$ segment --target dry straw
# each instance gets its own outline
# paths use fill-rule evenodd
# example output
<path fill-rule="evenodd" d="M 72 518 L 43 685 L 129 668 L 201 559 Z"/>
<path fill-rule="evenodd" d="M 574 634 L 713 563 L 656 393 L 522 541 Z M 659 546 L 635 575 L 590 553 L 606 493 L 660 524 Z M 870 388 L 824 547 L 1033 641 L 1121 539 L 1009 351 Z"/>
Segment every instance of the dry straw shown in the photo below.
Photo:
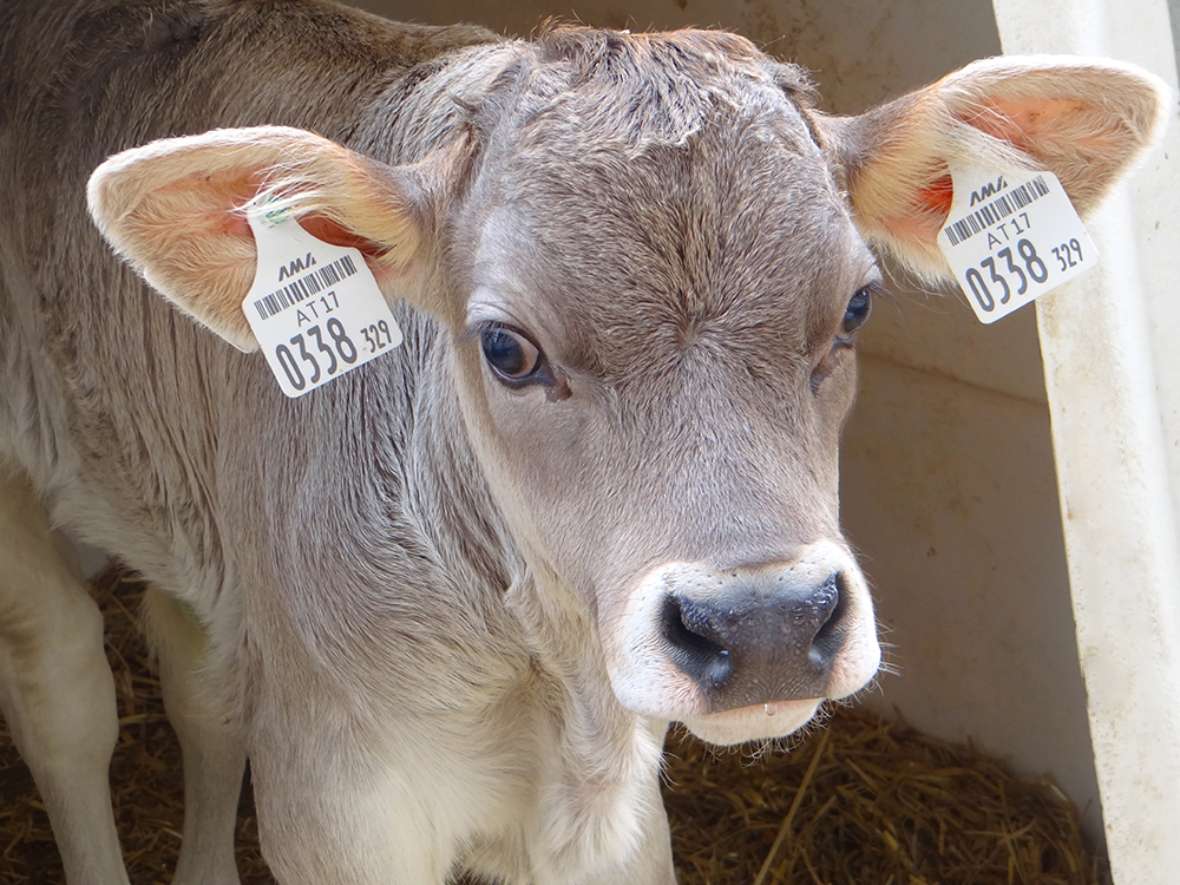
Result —
<path fill-rule="evenodd" d="M 681 885 L 773 885 L 777 883 L 854 883 L 858 885 L 931 885 L 935 883 L 1035 883 L 1039 885 L 1104 885 L 1110 878 L 1102 862 L 1086 850 L 1075 812 L 1051 784 L 1017 779 L 1002 764 L 967 747 L 936 741 L 898 724 L 840 710 L 790 753 L 717 753 L 678 733 L 670 739 L 665 788 Z M 107 616 L 107 645 L 119 696 L 121 731 L 112 774 L 116 814 L 132 883 L 168 883 L 179 843 L 182 812 L 178 749 L 163 714 L 158 683 L 149 671 L 136 617 L 142 587 L 113 570 L 96 581 L 95 592 Z M 63 876 L 43 807 L 6 734 L 0 733 L 0 883 L 58 883 Z M 240 812 L 237 854 L 244 884 L 271 882 L 258 852 L 253 810 L 246 789 Z"/>

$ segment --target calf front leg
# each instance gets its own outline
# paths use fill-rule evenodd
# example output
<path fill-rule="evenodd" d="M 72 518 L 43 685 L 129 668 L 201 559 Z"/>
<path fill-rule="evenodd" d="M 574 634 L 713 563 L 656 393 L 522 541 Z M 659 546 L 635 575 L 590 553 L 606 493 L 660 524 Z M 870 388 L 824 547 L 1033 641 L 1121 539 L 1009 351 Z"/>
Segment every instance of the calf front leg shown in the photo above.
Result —
<path fill-rule="evenodd" d="M 609 880 L 613 882 L 628 882 L 646 885 L 676 885 L 670 830 L 666 811 L 657 785 L 646 800 L 642 841 L 632 858 L 624 864 L 619 876 Z"/>
<path fill-rule="evenodd" d="M 112 812 L 109 785 L 109 766 L 118 731 L 114 683 L 103 649 L 103 620 L 74 564 L 52 535 L 43 506 L 24 477 L 9 475 L 0 463 L 0 706 L 18 749 L 30 769 L 44 801 L 70 884 L 116 885 L 127 882 Z"/>
<path fill-rule="evenodd" d="M 429 741 L 421 742 L 425 756 L 416 760 L 383 758 L 359 742 L 348 725 L 332 728 L 289 721 L 255 730 L 256 737 L 249 749 L 262 853 L 276 879 L 285 885 L 444 885 L 460 842 L 451 827 L 470 810 L 459 806 L 447 814 L 436 807 L 455 777 L 442 757 L 429 758 Z M 306 700 L 287 703 L 287 709 L 311 704 Z"/>
<path fill-rule="evenodd" d="M 166 712 L 181 747 L 184 781 L 184 815 L 182 840 L 173 885 L 235 885 L 239 880 L 234 857 L 234 838 L 238 803 L 245 764 L 245 746 L 236 723 L 229 719 L 215 691 L 205 680 L 209 642 L 206 632 L 181 603 L 152 587 L 145 595 L 143 602 L 147 632 L 157 659 Z"/>
<path fill-rule="evenodd" d="M 612 848 L 616 853 L 620 843 L 618 839 L 592 837 L 586 832 L 581 837 L 598 850 L 582 848 L 576 861 L 570 856 L 569 847 L 559 852 L 543 851 L 545 858 L 537 872 L 535 885 L 614 885 L 625 882 L 629 885 L 676 885 L 669 826 L 657 783 L 653 780 L 633 793 L 628 808 L 618 808 L 616 814 L 630 816 L 635 832 L 635 844 L 623 857 L 612 857 Z M 587 827 L 610 827 L 611 821 L 594 822 L 586 821 Z"/>

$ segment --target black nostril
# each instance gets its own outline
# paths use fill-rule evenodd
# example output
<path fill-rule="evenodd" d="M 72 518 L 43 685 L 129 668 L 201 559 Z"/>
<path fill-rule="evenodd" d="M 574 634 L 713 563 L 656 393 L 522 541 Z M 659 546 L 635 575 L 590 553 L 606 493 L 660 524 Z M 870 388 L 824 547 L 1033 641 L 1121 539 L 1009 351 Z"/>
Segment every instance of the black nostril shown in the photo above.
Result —
<path fill-rule="evenodd" d="M 694 616 L 692 603 L 670 595 L 665 598 L 661 612 L 662 635 L 671 647 L 670 657 L 682 671 L 706 688 L 715 690 L 723 687 L 732 675 L 733 664 L 729 650 L 701 633 L 709 628 L 702 619 Z"/>
<path fill-rule="evenodd" d="M 848 595 L 842 574 L 835 574 L 814 591 L 812 599 L 814 605 L 820 610 L 827 609 L 828 615 L 822 622 L 812 641 L 808 654 L 809 661 L 818 668 L 827 669 L 839 651 L 844 639 L 842 627 L 847 608 Z"/>

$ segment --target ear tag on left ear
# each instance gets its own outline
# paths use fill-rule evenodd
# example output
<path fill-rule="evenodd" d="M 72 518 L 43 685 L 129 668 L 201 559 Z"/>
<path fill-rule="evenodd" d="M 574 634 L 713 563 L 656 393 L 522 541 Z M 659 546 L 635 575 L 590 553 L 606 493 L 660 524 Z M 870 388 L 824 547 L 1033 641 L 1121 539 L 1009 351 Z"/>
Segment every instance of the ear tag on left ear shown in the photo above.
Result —
<path fill-rule="evenodd" d="M 1097 265 L 1097 250 L 1058 179 L 1051 172 L 1000 173 L 980 167 L 951 164 L 954 194 L 952 208 L 937 241 L 979 321 L 990 324 Z"/>
<path fill-rule="evenodd" d="M 301 396 L 399 346 L 404 338 L 369 267 L 358 249 L 332 245 L 313 236 L 284 210 L 270 210 L 262 205 L 248 207 L 247 216 L 257 247 L 257 273 L 242 308 L 250 326 L 283 393 L 292 398 Z"/>

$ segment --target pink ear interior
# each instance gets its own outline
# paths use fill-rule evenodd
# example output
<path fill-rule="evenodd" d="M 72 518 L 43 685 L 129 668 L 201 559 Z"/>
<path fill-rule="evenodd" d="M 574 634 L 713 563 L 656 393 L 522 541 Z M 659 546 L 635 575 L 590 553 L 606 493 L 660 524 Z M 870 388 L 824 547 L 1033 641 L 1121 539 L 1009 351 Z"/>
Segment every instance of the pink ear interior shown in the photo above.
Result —
<path fill-rule="evenodd" d="M 248 241 L 253 238 L 245 215 L 236 209 L 246 204 L 262 188 L 262 177 L 257 172 L 232 174 L 222 172 L 215 175 L 188 176 L 169 183 L 156 192 L 158 197 L 188 197 L 183 204 L 178 200 L 172 205 L 184 205 L 193 211 L 188 218 L 176 218 L 174 222 L 190 227 L 195 227 L 206 232 Z M 321 215 L 312 214 L 300 218 L 301 225 L 317 238 L 334 245 L 356 248 L 367 257 L 377 259 L 388 250 L 372 240 L 359 236 L 334 220 Z M 199 193 L 201 197 L 199 203 L 193 200 L 193 195 Z"/>
<path fill-rule="evenodd" d="M 994 137 L 1007 141 L 1025 153 L 1037 156 L 1039 145 L 1061 143 L 1063 139 L 1081 139 L 1078 147 L 1102 148 L 1113 138 L 1126 135 L 1126 127 L 1121 124 L 1116 115 L 1104 114 L 1094 104 L 1075 98 L 990 98 L 981 103 L 981 107 L 973 113 L 961 115 L 960 119 Z"/>
<path fill-rule="evenodd" d="M 348 230 L 333 220 L 317 215 L 308 215 L 299 219 L 299 224 L 316 238 L 333 245 L 358 249 L 370 262 L 375 262 L 387 251 L 381 246 Z M 244 214 L 237 212 L 230 212 L 221 221 L 220 228 L 225 235 L 249 241 L 253 236 Z"/>
<path fill-rule="evenodd" d="M 324 216 L 311 214 L 300 219 L 301 225 L 310 233 L 317 238 L 334 245 L 358 249 L 367 258 L 376 260 L 388 251 L 386 247 L 358 235 L 331 219 Z"/>
<path fill-rule="evenodd" d="M 936 179 L 920 190 L 917 198 L 920 205 L 926 209 L 933 215 L 945 220 L 950 210 L 953 199 L 953 184 L 950 175 L 945 175 Z"/>
<path fill-rule="evenodd" d="M 186 230 L 190 237 L 195 234 L 249 241 L 249 227 L 244 217 L 233 210 L 251 198 L 258 189 L 259 176 L 245 173 L 231 174 L 220 172 L 185 176 L 154 189 L 150 198 L 137 205 L 133 217 L 137 225 L 171 226 Z"/>
<path fill-rule="evenodd" d="M 970 111 L 956 115 L 961 121 L 997 139 L 1009 142 L 1019 149 L 1027 152 L 1030 144 L 1036 142 L 1036 129 L 1044 127 L 1045 115 L 1048 109 L 1042 106 L 1052 103 L 1046 100 L 1005 101 L 987 98 Z"/>
<path fill-rule="evenodd" d="M 1052 168 L 1060 157 L 1079 155 L 1098 159 L 1109 163 L 1112 158 L 1123 158 L 1129 153 L 1128 144 L 1136 146 L 1142 135 L 1130 124 L 1129 115 L 1120 114 L 1100 102 L 1075 98 L 1014 98 L 1001 96 L 985 99 L 972 112 L 959 115 L 962 121 L 994 137 L 1008 142 L 1021 151 Z"/>
<path fill-rule="evenodd" d="M 880 223 L 897 239 L 918 243 L 932 242 L 946 222 L 953 200 L 953 186 L 950 174 L 937 177 L 917 192 L 909 211 L 902 214 L 883 216 Z"/>
<path fill-rule="evenodd" d="M 1089 103 L 1073 98 L 993 98 L 982 101 L 969 111 L 957 115 L 961 121 L 993 137 L 1010 143 L 1017 149 L 1042 162 L 1070 146 L 1080 152 L 1101 151 L 1113 145 L 1126 134 L 1117 122 L 1097 123 L 1099 110 Z M 953 200 L 953 185 L 950 175 L 942 175 L 921 188 L 915 196 L 913 207 L 917 212 L 884 219 L 885 225 L 900 237 L 914 237 L 926 240 L 935 238 L 948 217 Z"/>

